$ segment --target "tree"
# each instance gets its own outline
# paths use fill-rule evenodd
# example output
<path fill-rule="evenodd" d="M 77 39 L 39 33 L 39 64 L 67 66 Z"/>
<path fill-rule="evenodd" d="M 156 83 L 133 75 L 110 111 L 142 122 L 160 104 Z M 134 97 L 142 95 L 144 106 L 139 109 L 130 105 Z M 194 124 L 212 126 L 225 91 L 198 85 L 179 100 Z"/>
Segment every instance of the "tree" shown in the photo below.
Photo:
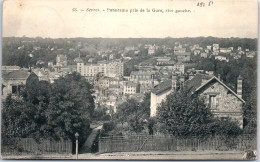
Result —
<path fill-rule="evenodd" d="M 256 135 L 257 129 L 257 97 L 256 99 L 257 94 L 256 89 L 251 92 L 249 99 L 246 103 L 243 108 L 244 112 L 244 127 L 243 132 L 247 134 L 252 134 Z"/>
<path fill-rule="evenodd" d="M 61 139 L 59 138 L 74 140 L 74 135 L 77 131 L 80 135 L 79 140 L 82 144 L 90 132 L 90 121 L 94 108 L 94 103 L 92 87 L 86 80 L 77 73 L 73 73 L 59 78 L 52 84 L 45 81 L 35 82 L 32 87 L 26 85 L 23 93 L 19 96 L 8 96 L 3 105 L 2 116 L 2 129 L 7 131 L 2 131 L 2 135 L 7 138 L 24 137 L 32 137 L 36 139 L 43 138 Z"/>
<path fill-rule="evenodd" d="M 94 108 L 94 100 L 92 94 L 93 93 L 92 86 L 82 77 L 76 73 L 72 73 L 74 74 L 69 74 L 64 77 L 60 77 L 59 79 L 55 81 L 51 87 L 50 92 L 51 92 L 48 107 L 45 112 L 47 121 L 49 128 L 48 130 L 52 137 L 60 138 L 58 137 L 73 139 L 76 131 L 80 134 L 79 141 L 83 141 L 86 138 L 90 131 L 90 127 L 89 126 L 92 115 Z"/>
<path fill-rule="evenodd" d="M 183 91 L 178 91 L 167 96 L 166 101 L 162 102 L 158 109 L 157 119 L 160 127 L 166 130 L 167 132 L 176 136 L 188 137 L 189 136 L 208 137 L 212 135 L 227 135 L 229 134 L 236 135 L 240 133 L 240 129 L 238 125 L 230 120 L 225 121 L 225 125 L 221 124 L 224 122 L 214 117 L 210 110 L 199 97 L 194 96 L 190 96 L 187 92 Z M 228 128 L 224 126 L 229 125 Z"/>
<path fill-rule="evenodd" d="M 193 98 L 187 94 L 188 93 L 182 91 L 178 91 L 178 92 L 170 94 L 167 98 L 165 102 L 162 102 L 161 106 L 159 106 L 158 111 L 158 122 L 162 123 L 167 131 L 171 134 L 178 136 L 200 135 L 208 133 L 207 128 L 208 128 L 208 124 L 212 122 L 213 115 L 205 105 L 203 101 L 197 98 Z"/>
<path fill-rule="evenodd" d="M 150 115 L 150 95 L 147 93 L 144 98 L 143 102 L 139 103 L 136 100 L 132 99 L 128 99 L 127 101 L 120 105 L 119 106 L 115 115 L 115 120 L 118 122 L 122 123 L 122 124 L 126 122 L 128 125 L 130 130 L 135 132 L 138 133 L 145 129 L 145 124 L 148 120 Z"/>

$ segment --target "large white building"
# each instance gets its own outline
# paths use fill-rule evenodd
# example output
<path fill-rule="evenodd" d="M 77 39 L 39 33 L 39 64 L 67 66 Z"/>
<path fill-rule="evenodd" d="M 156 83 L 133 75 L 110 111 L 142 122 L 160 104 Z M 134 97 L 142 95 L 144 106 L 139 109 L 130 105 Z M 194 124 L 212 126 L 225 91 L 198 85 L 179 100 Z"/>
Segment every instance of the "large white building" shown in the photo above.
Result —
<path fill-rule="evenodd" d="M 81 74 L 83 76 L 87 77 L 91 77 L 95 76 L 99 73 L 101 73 L 105 76 L 109 77 L 124 76 L 125 66 L 124 62 L 120 61 L 122 60 L 104 61 L 100 61 L 96 64 L 83 64 L 85 63 L 81 60 L 82 61 L 78 61 L 77 66 L 77 72 Z"/>

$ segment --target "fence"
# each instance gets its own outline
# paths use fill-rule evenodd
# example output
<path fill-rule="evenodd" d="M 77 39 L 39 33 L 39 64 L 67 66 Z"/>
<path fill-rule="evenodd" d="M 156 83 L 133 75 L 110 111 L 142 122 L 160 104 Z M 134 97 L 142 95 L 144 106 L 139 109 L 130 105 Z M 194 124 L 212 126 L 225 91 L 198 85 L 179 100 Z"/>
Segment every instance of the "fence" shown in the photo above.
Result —
<path fill-rule="evenodd" d="M 194 137 L 186 138 L 179 138 L 172 136 L 160 136 L 156 135 L 152 136 L 136 135 L 131 135 L 129 136 L 115 136 L 103 137 L 99 138 L 99 152 L 103 153 L 104 152 L 123 152 L 146 151 L 181 151 L 214 150 L 224 151 L 235 150 L 239 150 L 256 149 L 256 138 L 252 136 L 241 136 L 234 138 L 230 138 L 216 137 L 205 139 L 205 140 Z"/>
<path fill-rule="evenodd" d="M 41 140 L 36 142 L 34 139 L 30 138 L 22 138 L 18 139 L 10 139 L 11 143 L 10 141 L 9 144 L 2 144 L 1 149 L 2 155 L 18 155 L 37 154 L 72 154 L 72 142 L 68 140 L 62 140 L 58 141 L 42 139 Z"/>

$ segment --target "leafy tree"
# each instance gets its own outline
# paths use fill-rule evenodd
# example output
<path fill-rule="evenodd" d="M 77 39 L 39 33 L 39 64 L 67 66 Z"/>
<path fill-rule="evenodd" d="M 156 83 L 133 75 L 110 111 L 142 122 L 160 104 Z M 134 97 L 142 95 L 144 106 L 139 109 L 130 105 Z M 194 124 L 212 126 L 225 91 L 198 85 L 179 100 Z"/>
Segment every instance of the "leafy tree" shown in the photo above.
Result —
<path fill-rule="evenodd" d="M 118 122 L 122 123 L 122 124 L 126 122 L 128 125 L 130 130 L 135 132 L 138 133 L 145 129 L 145 121 L 146 123 L 150 115 L 150 109 L 149 105 L 150 105 L 149 101 L 150 99 L 149 94 L 146 94 L 144 99 L 143 102 L 139 103 L 136 100 L 132 99 L 128 99 L 127 101 L 120 105 L 119 106 L 115 115 L 115 120 Z"/>
<path fill-rule="evenodd" d="M 244 112 L 244 130 L 243 128 L 244 133 L 248 134 L 252 134 L 256 135 L 257 129 L 257 97 L 256 99 L 257 94 L 256 89 L 252 91 L 250 95 L 250 98 L 246 103 L 243 108 Z"/>
<path fill-rule="evenodd" d="M 35 82 L 32 87 L 26 85 L 24 91 L 20 96 L 8 96 L 3 105 L 2 116 L 2 129 L 7 131 L 2 131 L 2 137 L 8 138 L 17 137 L 32 137 L 36 139 L 43 138 L 49 138 L 58 139 L 60 138 L 74 140 L 74 136 L 75 132 L 80 132 L 79 141 L 83 143 L 90 131 L 90 119 L 92 115 L 94 107 L 94 101 L 92 95 L 92 86 L 82 77 L 76 73 L 61 77 L 52 84 L 44 81 Z"/>
<path fill-rule="evenodd" d="M 208 130 L 208 124 L 212 122 L 213 115 L 205 105 L 203 101 L 197 98 L 193 98 L 186 93 L 187 92 L 180 91 L 179 92 L 173 93 L 168 96 L 165 102 L 162 102 L 161 106 L 159 106 L 158 111 L 158 122 L 162 123 L 167 131 L 171 134 L 178 136 L 200 135 L 203 134 L 209 133 Z"/>
<path fill-rule="evenodd" d="M 199 97 L 191 96 L 184 91 L 178 91 L 167 96 L 167 99 L 159 106 L 158 111 L 157 118 L 158 122 L 157 126 L 161 127 L 161 129 L 165 129 L 167 132 L 176 136 L 189 137 L 187 136 L 209 137 L 209 136 L 218 134 L 221 135 L 227 135 L 229 134 L 236 135 L 240 133 L 240 129 L 239 126 L 230 120 L 225 121 L 225 125 L 221 124 L 224 122 L 214 117 L 210 110 Z M 226 125 L 230 125 L 227 128 Z"/>

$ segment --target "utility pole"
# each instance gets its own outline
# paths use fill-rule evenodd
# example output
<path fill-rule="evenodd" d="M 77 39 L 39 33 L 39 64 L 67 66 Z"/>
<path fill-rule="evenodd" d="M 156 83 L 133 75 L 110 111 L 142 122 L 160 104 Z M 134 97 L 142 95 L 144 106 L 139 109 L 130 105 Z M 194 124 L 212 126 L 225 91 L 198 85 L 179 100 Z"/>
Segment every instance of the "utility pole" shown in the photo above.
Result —
<path fill-rule="evenodd" d="M 79 135 L 77 131 L 75 134 L 76 140 L 76 157 L 78 160 L 78 139 Z"/>

